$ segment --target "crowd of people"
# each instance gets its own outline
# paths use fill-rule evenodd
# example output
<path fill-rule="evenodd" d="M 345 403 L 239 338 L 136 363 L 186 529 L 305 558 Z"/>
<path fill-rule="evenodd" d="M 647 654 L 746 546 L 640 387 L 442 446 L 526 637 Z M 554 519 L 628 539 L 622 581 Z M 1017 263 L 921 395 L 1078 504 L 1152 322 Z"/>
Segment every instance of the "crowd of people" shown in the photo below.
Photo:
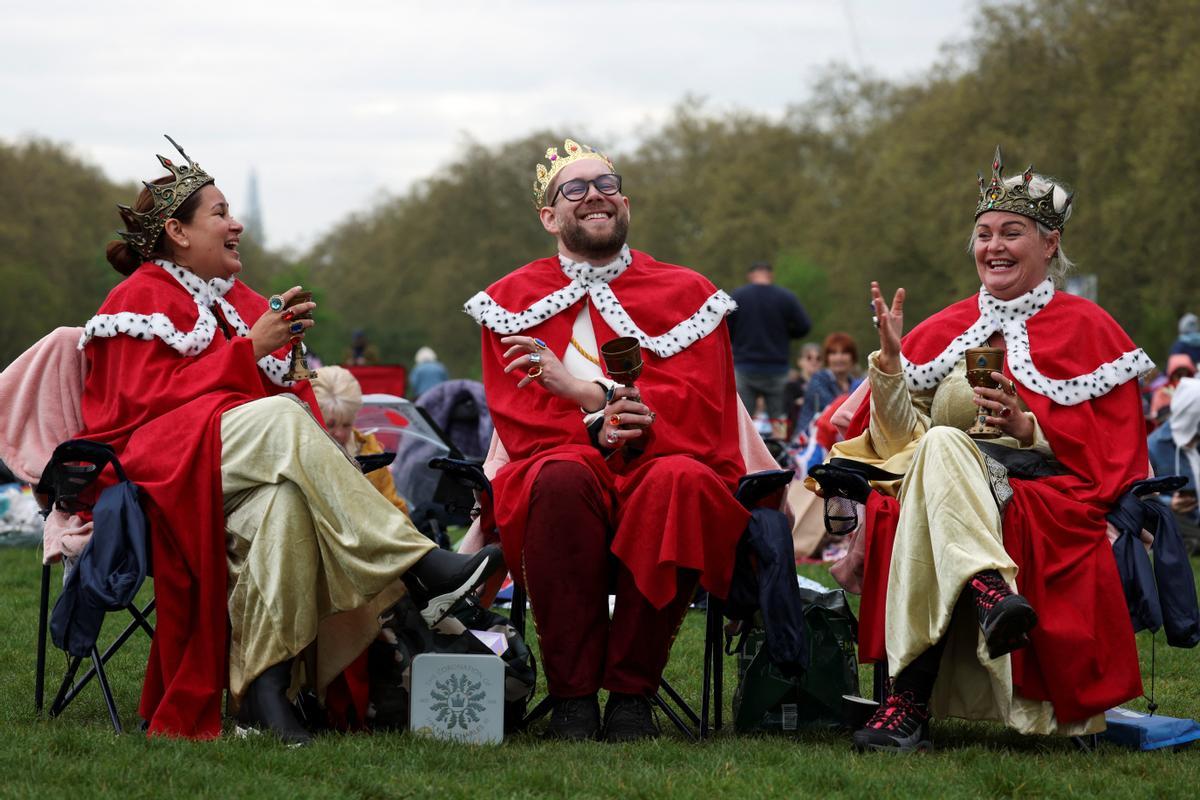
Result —
<path fill-rule="evenodd" d="M 974 209 L 962 209 L 980 290 L 905 331 L 904 291 L 870 287 L 877 338 L 864 360 L 853 337 L 836 331 L 789 354 L 812 326 L 799 297 L 775 283 L 771 264 L 756 261 L 732 297 L 698 273 L 628 246 L 631 202 L 613 162 L 600 151 L 568 139 L 534 169 L 534 208 L 554 252 L 519 267 L 466 301 L 465 310 L 480 325 L 483 386 L 495 431 L 485 465 L 493 497 L 463 554 L 440 550 L 414 528 L 386 470 L 363 474 L 354 460 L 383 449 L 353 424 L 364 400 L 352 370 L 379 359 L 364 331 L 357 331 L 341 367 L 323 367 L 311 383 L 291 376 L 285 354 L 314 326 L 315 302 L 290 303 L 302 287 L 264 298 L 241 280 L 240 226 L 213 178 L 183 154 L 120 212 L 126 227 L 107 258 L 124 277 L 86 326 L 81 344 L 89 363 L 79 436 L 111 444 L 142 493 L 151 525 L 158 621 L 140 708 L 150 733 L 208 739 L 222 732 L 222 697 L 239 724 L 267 728 L 293 744 L 311 740 L 288 700 L 304 685 L 321 694 L 379 633 L 379 613 L 407 591 L 432 625 L 505 565 L 530 598 L 552 709 L 545 736 L 563 740 L 635 741 L 659 734 L 651 704 L 685 611 L 698 588 L 725 597 L 749 512 L 733 497 L 740 476 L 777 464 L 751 417 L 765 416 L 764 438 L 784 441 L 793 467 L 806 446 L 903 477 L 873 483 L 865 514 L 878 565 L 863 586 L 863 637 L 876 637 L 893 683 L 886 699 L 852 739 L 858 748 L 908 752 L 928 747 L 933 716 L 997 720 L 1020 732 L 1078 734 L 1102 729 L 1104 711 L 1142 693 L 1136 646 L 1105 532 L 1104 513 L 1153 460 L 1164 472 L 1197 474 L 1200 383 L 1194 378 L 1200 339 L 1195 315 L 1185 317 L 1162 384 L 1141 408 L 1138 379 L 1154 365 L 1101 308 L 1060 288 L 1070 264 L 1062 244 L 1074 197 L 1060 182 L 1032 171 L 1005 177 L 999 149 Z M 992 388 L 968 383 L 967 349 L 986 345 L 1006 351 Z M 449 377 L 432 350 L 423 346 L 408 379 L 421 395 Z M 1194 483 L 1167 500 L 1180 514 L 1196 514 Z M 966 434 L 979 421 L 996 431 L 986 442 Z"/>

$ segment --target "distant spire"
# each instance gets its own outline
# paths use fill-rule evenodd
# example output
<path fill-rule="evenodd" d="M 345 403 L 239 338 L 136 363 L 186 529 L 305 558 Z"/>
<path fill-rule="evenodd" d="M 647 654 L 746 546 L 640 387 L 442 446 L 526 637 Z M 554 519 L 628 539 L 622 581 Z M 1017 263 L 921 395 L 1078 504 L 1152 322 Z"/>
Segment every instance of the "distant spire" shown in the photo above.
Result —
<path fill-rule="evenodd" d="M 243 222 L 247 236 L 252 239 L 260 246 L 265 246 L 265 232 L 258 188 L 257 172 L 252 168 L 249 175 L 247 194 L 246 209 L 243 215 Z"/>

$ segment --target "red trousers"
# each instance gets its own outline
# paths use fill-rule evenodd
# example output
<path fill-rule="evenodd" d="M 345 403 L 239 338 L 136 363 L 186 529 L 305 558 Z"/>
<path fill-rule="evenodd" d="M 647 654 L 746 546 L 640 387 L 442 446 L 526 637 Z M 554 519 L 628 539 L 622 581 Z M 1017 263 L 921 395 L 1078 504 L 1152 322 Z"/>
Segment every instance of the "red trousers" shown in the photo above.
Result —
<path fill-rule="evenodd" d="M 700 578 L 696 570 L 678 570 L 675 598 L 659 611 L 637 590 L 631 573 L 611 554 L 610 541 L 615 526 L 606 492 L 590 469 L 571 461 L 551 461 L 542 466 L 533 485 L 523 549 L 524 581 L 532 607 L 550 694 L 558 698 L 592 695 L 602 688 L 617 692 L 646 695 L 657 691 L 673 640 Z M 609 620 L 608 594 L 616 594 L 614 616 Z"/>

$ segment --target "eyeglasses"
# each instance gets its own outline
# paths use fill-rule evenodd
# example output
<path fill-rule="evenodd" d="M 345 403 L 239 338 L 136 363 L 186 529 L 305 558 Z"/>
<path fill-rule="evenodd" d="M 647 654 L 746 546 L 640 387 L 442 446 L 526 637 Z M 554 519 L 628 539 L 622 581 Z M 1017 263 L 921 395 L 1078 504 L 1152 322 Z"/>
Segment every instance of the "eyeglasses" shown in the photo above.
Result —
<path fill-rule="evenodd" d="M 602 195 L 611 196 L 621 192 L 622 181 L 621 176 L 613 173 L 598 176 L 591 180 L 581 179 L 573 179 L 565 182 L 557 188 L 548 205 L 552 206 L 560 194 L 570 201 L 574 202 L 583 199 L 589 190 L 589 186 L 594 186 Z"/>

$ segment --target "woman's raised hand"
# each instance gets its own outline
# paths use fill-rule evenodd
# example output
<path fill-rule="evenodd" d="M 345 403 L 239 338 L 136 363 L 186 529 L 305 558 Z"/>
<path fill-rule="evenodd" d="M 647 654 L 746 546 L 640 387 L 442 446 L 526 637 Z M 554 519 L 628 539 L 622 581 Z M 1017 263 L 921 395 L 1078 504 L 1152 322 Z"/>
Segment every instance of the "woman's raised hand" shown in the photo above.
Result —
<path fill-rule="evenodd" d="M 875 324 L 879 332 L 880 344 L 880 352 L 877 358 L 877 365 L 880 370 L 889 374 L 899 373 L 902 369 L 900 358 L 900 341 L 903 334 L 903 305 L 906 291 L 902 288 L 896 290 L 890 309 L 886 303 L 878 282 L 871 281 L 871 293 Z"/>
<path fill-rule="evenodd" d="M 315 321 L 311 319 L 295 319 L 295 317 L 309 313 L 317 307 L 315 302 L 306 302 L 287 308 L 292 298 L 301 290 L 301 286 L 294 286 L 276 297 L 282 298 L 282 310 L 276 311 L 270 308 L 256 320 L 249 333 L 249 337 L 253 343 L 255 358 L 259 359 L 277 350 L 290 342 L 295 335 L 302 338 L 307 329 L 314 325 Z"/>

